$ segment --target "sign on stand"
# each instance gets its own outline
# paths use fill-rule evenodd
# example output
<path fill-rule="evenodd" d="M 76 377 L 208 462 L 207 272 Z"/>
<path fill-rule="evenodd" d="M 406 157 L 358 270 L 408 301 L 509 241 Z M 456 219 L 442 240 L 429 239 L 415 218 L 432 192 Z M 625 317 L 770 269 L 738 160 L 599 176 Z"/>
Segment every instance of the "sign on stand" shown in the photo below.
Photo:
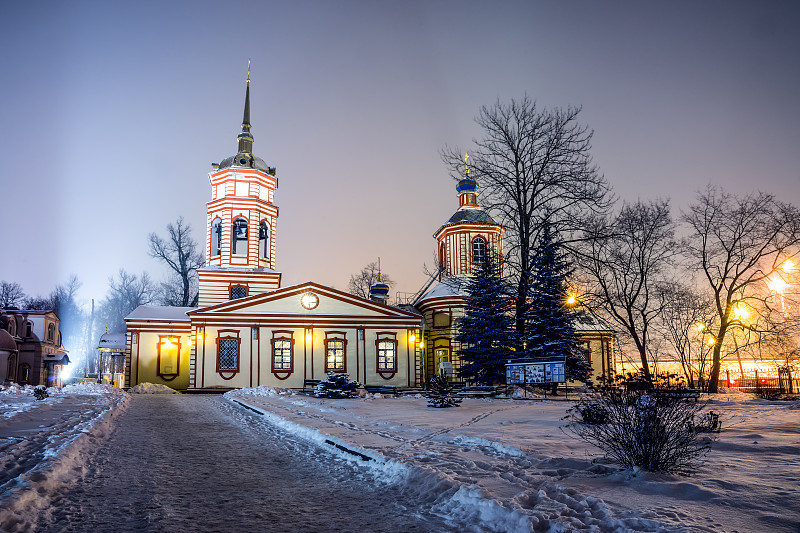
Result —
<path fill-rule="evenodd" d="M 549 358 L 547 359 L 528 359 L 510 360 L 506 365 L 506 381 L 507 385 L 542 385 L 545 391 L 545 398 L 548 384 L 566 383 L 565 370 L 565 358 Z"/>

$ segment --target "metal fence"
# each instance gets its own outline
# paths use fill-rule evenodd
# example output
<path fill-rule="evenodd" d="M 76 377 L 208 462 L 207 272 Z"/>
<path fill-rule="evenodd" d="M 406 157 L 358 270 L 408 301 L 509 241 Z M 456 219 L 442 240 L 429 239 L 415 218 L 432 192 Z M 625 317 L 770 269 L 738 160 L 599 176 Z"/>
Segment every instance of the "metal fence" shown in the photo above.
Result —
<path fill-rule="evenodd" d="M 767 374 L 756 371 L 752 373 L 743 373 L 726 371 L 725 379 L 720 379 L 719 387 L 726 387 L 744 392 L 755 392 L 762 389 L 766 389 L 773 390 L 782 394 L 791 394 L 800 393 L 800 377 L 794 375 L 790 372 L 771 373 Z"/>

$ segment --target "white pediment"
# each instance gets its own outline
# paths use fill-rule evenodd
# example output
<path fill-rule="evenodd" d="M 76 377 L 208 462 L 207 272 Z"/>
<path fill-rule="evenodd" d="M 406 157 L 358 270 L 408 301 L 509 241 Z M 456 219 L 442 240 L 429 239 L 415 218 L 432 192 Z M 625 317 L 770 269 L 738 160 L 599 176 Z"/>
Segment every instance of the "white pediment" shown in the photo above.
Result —
<path fill-rule="evenodd" d="M 199 316 L 206 314 L 276 315 L 311 316 L 358 316 L 414 318 L 415 315 L 396 308 L 380 304 L 327 287 L 313 283 L 305 283 L 249 297 L 199 309 L 191 314 Z"/>

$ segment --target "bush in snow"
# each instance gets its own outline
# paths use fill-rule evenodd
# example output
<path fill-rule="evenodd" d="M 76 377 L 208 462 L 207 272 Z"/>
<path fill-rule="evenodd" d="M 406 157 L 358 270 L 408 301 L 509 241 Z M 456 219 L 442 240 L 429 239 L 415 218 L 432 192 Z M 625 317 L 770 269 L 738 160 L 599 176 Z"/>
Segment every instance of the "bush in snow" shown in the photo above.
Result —
<path fill-rule="evenodd" d="M 326 379 L 319 382 L 314 392 L 314 397 L 331 398 L 337 399 L 340 398 L 348 398 L 357 396 L 360 385 L 357 381 L 351 381 L 348 374 L 342 374 L 329 372 Z"/>
<path fill-rule="evenodd" d="M 50 396 L 45 385 L 38 385 L 34 388 L 33 393 L 36 400 L 43 400 Z"/>
<path fill-rule="evenodd" d="M 461 403 L 461 399 L 454 396 L 454 389 L 447 379 L 446 373 L 443 370 L 439 375 L 435 376 L 431 379 L 427 395 L 429 407 L 441 408 L 456 407 Z"/>
<path fill-rule="evenodd" d="M 646 389 L 627 388 L 608 384 L 599 388 L 595 395 L 585 397 L 566 413 L 567 429 L 580 438 L 602 449 L 612 461 L 626 468 L 637 467 L 645 471 L 689 474 L 711 447 L 712 439 L 700 434 L 719 427 L 718 417 L 709 417 L 703 410 L 706 404 L 673 394 L 658 387 Z"/>

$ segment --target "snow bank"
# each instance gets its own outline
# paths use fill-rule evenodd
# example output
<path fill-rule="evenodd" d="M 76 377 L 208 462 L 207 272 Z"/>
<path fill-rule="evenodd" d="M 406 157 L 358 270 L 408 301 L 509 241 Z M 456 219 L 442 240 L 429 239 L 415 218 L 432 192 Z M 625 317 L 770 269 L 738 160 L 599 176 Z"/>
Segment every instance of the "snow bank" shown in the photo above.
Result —
<path fill-rule="evenodd" d="M 86 458 L 104 441 L 113 429 L 116 416 L 126 408 L 129 397 L 124 391 L 106 386 L 91 384 L 93 386 L 72 386 L 54 390 L 57 397 L 35 402 L 42 409 L 56 409 L 48 414 L 55 423 L 48 427 L 40 425 L 41 431 L 32 431 L 24 428 L 18 432 L 21 436 L 14 436 L 15 446 L 1 457 L 5 475 L 0 490 L 0 531 L 11 533 L 33 531 L 39 518 L 48 515 L 52 502 L 66 485 L 70 485 L 82 475 Z"/>
<path fill-rule="evenodd" d="M 129 389 L 129 393 L 142 394 L 175 394 L 178 392 L 173 389 L 164 385 L 145 382 L 137 385 Z"/>

